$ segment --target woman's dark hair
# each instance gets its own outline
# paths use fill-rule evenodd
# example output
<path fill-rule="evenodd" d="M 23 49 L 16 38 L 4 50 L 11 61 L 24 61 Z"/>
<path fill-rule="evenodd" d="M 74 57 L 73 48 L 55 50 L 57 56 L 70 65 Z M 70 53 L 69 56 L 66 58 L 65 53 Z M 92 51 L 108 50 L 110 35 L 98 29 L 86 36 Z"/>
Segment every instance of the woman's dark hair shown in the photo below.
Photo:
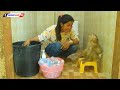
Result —
<path fill-rule="evenodd" d="M 70 21 L 73 21 L 74 23 L 74 21 L 73 17 L 67 14 L 65 14 L 63 15 L 58 17 L 57 25 L 55 29 L 56 35 L 56 37 L 57 41 L 61 41 L 61 33 L 60 35 L 61 29 L 61 23 L 64 24 Z"/>

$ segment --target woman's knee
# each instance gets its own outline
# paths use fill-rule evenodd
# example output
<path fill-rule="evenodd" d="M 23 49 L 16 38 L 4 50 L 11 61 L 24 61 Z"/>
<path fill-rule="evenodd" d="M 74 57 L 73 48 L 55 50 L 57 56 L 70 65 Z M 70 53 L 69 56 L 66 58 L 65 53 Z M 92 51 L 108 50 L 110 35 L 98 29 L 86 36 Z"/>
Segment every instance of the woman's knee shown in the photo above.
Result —
<path fill-rule="evenodd" d="M 46 47 L 46 53 L 50 56 L 58 56 L 61 51 L 60 47 L 61 49 L 61 44 L 59 43 L 53 43 L 47 46 L 49 47 Z M 48 50 L 48 48 L 49 48 L 49 49 Z"/>
<path fill-rule="evenodd" d="M 77 52 L 77 48 L 78 49 L 75 45 L 73 45 L 70 47 L 70 51 L 74 52 L 73 53 Z"/>
<path fill-rule="evenodd" d="M 57 42 L 58 43 L 53 43 L 53 45 L 54 45 L 56 49 L 60 49 L 61 48 L 61 44 Z"/>

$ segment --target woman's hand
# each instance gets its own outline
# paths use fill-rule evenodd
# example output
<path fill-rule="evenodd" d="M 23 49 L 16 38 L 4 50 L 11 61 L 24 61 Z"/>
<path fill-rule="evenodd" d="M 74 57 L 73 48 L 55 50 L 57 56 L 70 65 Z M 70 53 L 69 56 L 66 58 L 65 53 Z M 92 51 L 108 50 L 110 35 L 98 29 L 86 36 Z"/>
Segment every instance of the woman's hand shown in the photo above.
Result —
<path fill-rule="evenodd" d="M 63 50 L 67 50 L 71 44 L 70 43 L 69 41 L 65 41 L 67 42 L 63 42 L 62 45 L 61 49 Z"/>
<path fill-rule="evenodd" d="M 30 42 L 30 40 L 27 40 L 21 45 L 25 46 L 29 46 Z"/>
<path fill-rule="evenodd" d="M 38 36 L 36 36 L 32 38 L 27 40 L 23 43 L 23 46 L 29 46 L 30 42 L 34 41 L 38 42 L 39 40 Z"/>

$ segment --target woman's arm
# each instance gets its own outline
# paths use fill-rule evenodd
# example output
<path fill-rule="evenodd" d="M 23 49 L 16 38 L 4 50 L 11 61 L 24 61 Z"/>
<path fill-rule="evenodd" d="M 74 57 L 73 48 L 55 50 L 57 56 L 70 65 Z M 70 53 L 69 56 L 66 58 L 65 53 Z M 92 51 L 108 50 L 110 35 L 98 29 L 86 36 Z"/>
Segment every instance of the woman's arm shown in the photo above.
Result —
<path fill-rule="evenodd" d="M 36 41 L 38 42 L 39 40 L 38 36 L 36 36 L 27 40 L 23 43 L 23 46 L 27 46 L 31 43 L 29 42 Z"/>
<path fill-rule="evenodd" d="M 74 30 L 71 30 L 71 32 L 70 39 L 71 37 L 70 43 L 72 44 L 76 44 L 74 45 L 79 44 L 79 40 L 78 35 L 77 36 Z"/>
<path fill-rule="evenodd" d="M 62 45 L 61 49 L 63 50 L 67 50 L 68 49 L 70 45 L 75 44 L 73 45 L 79 44 L 79 41 L 76 37 L 76 39 L 71 40 L 61 43 Z"/>

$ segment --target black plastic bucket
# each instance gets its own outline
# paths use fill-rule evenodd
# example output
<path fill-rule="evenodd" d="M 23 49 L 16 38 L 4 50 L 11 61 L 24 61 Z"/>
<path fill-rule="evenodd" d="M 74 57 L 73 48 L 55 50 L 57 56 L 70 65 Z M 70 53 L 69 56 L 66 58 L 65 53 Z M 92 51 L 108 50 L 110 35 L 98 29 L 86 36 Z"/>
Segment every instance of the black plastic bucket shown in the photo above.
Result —
<path fill-rule="evenodd" d="M 16 74 L 20 76 L 31 76 L 36 75 L 39 71 L 39 67 L 38 62 L 40 57 L 41 43 L 39 42 L 31 42 L 29 46 L 23 46 L 21 45 L 25 42 L 23 41 L 19 41 L 21 42 L 17 42 L 13 43 L 13 54 L 14 66 Z"/>

